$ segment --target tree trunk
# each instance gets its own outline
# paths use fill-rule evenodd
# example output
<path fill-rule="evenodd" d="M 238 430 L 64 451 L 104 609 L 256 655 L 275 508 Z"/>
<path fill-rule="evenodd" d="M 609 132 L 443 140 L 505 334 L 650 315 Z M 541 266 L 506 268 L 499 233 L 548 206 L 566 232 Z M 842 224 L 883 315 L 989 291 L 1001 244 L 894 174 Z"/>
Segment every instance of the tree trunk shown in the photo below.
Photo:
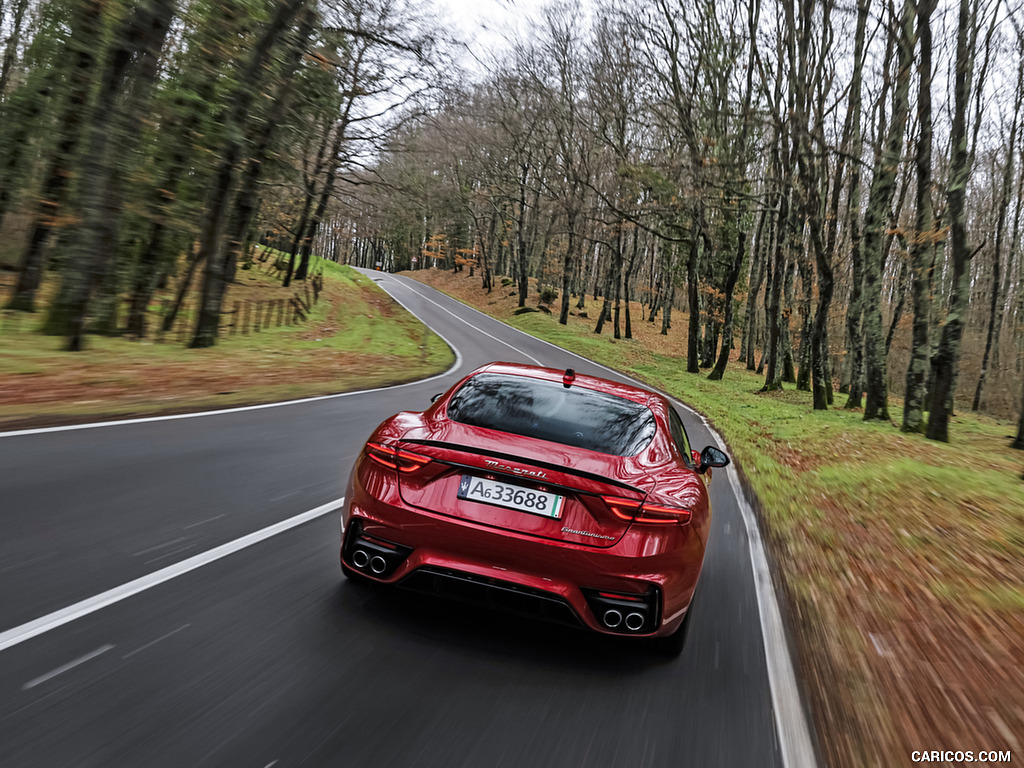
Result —
<path fill-rule="evenodd" d="M 11 26 L 11 33 L 8 38 L 0 70 L 0 102 L 4 99 L 13 64 L 21 39 L 25 16 L 29 4 L 28 0 L 18 0 L 12 15 Z"/>
<path fill-rule="evenodd" d="M 801 298 L 799 308 L 801 324 L 801 338 L 797 356 L 798 362 L 798 371 L 796 379 L 796 390 L 801 391 L 811 391 L 811 340 L 813 320 L 812 312 L 813 292 L 813 271 L 811 267 L 809 254 L 803 253 L 797 262 L 801 280 Z"/>
<path fill-rule="evenodd" d="M 615 265 L 614 284 L 613 336 L 616 340 L 621 338 L 620 323 L 620 313 L 621 309 L 620 305 L 622 278 L 623 256 L 623 229 L 622 222 L 620 219 L 617 225 L 613 259 Z"/>
<path fill-rule="evenodd" d="M 527 205 L 526 194 L 529 166 L 523 165 L 520 179 L 519 216 L 517 231 L 517 245 L 516 249 L 517 265 L 518 308 L 523 308 L 526 303 L 528 287 L 528 263 L 526 228 Z"/>
<path fill-rule="evenodd" d="M 893 97 L 893 110 L 883 148 L 875 167 L 865 221 L 864 246 L 864 306 L 866 381 L 865 420 L 889 420 L 885 346 L 882 328 L 881 299 L 882 268 L 885 258 L 886 233 L 896 185 L 896 174 L 901 154 L 909 107 L 910 70 L 913 60 L 915 41 L 913 22 L 915 11 L 912 0 L 905 0 L 898 31 L 898 66 Z"/>
<path fill-rule="evenodd" d="M 163 317 L 161 329 L 165 334 L 171 330 L 183 305 L 195 273 L 200 263 L 199 254 L 196 250 L 195 243 L 190 242 L 186 260 L 187 264 L 185 273 L 181 278 L 176 293 L 175 300 L 170 309 Z"/>
<path fill-rule="evenodd" d="M 771 227 L 769 223 L 769 235 L 765 237 L 765 223 L 771 214 L 766 210 L 760 214 L 752 255 L 751 271 L 752 277 L 749 287 L 746 306 L 746 322 L 744 330 L 744 341 L 741 346 L 741 360 L 745 360 L 747 370 L 755 370 L 755 349 L 758 330 L 757 315 L 757 297 L 764 279 L 767 248 L 765 244 L 765 240 L 771 241 Z"/>
<path fill-rule="evenodd" d="M 1018 71 L 1018 76 L 1014 102 L 1014 112 L 1011 125 L 1006 161 L 1003 172 L 1002 185 L 998 206 L 995 240 L 992 259 L 993 263 L 992 286 L 989 307 L 985 348 L 980 372 L 972 405 L 972 411 L 979 411 L 994 343 L 997 343 L 999 321 L 1002 315 L 999 311 L 1002 297 L 1001 264 L 1006 218 L 1010 199 L 1016 156 L 1015 150 L 1022 99 L 1024 92 L 1024 56 L 1022 56 Z"/>
<path fill-rule="evenodd" d="M 35 299 L 46 265 L 46 247 L 58 217 L 65 206 L 69 180 L 74 176 L 77 151 L 83 130 L 83 121 L 89 111 L 90 94 L 97 75 L 97 58 L 102 50 L 103 15 L 107 6 L 106 0 L 85 0 L 74 5 L 74 14 L 70 21 L 72 32 L 64 52 L 74 60 L 68 76 L 68 100 L 57 127 L 58 143 L 50 159 L 37 205 L 35 219 L 30 229 L 31 234 L 20 261 L 18 279 L 7 308 L 31 312 L 35 310 Z M 64 323 L 61 323 L 56 335 L 63 334 Z"/>
<path fill-rule="evenodd" d="M 602 333 L 604 324 L 610 319 L 611 313 L 611 288 L 615 264 L 614 256 L 609 259 L 607 272 L 606 272 L 602 307 L 595 327 L 594 334 L 600 335 Z"/>
<path fill-rule="evenodd" d="M 687 299 L 689 306 L 689 314 L 687 348 L 687 373 L 699 373 L 699 347 L 700 317 L 698 283 L 698 272 L 700 239 L 703 235 L 700 223 L 695 221 L 692 233 L 687 268 Z"/>
<path fill-rule="evenodd" d="M 915 228 L 909 250 L 909 257 L 912 269 L 912 301 L 914 315 L 912 333 L 911 357 L 906 376 L 903 421 L 900 429 L 905 432 L 919 432 L 923 430 L 923 407 L 926 377 L 930 352 L 929 332 L 932 315 L 932 297 L 936 233 L 931 197 L 932 146 L 933 142 L 931 89 L 932 79 L 932 38 L 930 19 L 935 7 L 935 0 L 922 0 L 918 7 L 918 25 L 921 48 L 919 75 L 918 119 L 920 130 L 915 156 L 917 175 Z"/>
<path fill-rule="evenodd" d="M 48 333 L 66 335 L 68 351 L 83 349 L 86 322 L 93 293 L 105 280 L 113 277 L 121 201 L 122 179 L 126 170 L 121 165 L 120 154 L 130 150 L 139 133 L 158 59 L 175 13 L 175 0 L 149 0 L 136 6 L 119 30 L 102 78 L 99 96 L 85 130 L 87 141 L 79 192 L 82 221 L 73 230 L 69 244 L 69 258 L 63 272 L 60 290 L 49 311 L 45 328 Z M 131 79 L 142 81 L 132 88 L 126 101 L 119 103 L 119 98 Z M 114 154 L 114 138 L 118 141 L 118 156 Z M 116 290 L 114 296 L 116 318 Z"/>
<path fill-rule="evenodd" d="M 721 349 L 715 367 L 708 376 L 708 380 L 721 380 L 724 375 L 732 348 L 733 324 L 733 293 L 740 274 L 745 256 L 746 238 L 746 231 L 739 231 L 737 239 L 737 251 L 725 287 L 725 305 Z"/>
<path fill-rule="evenodd" d="M 567 245 L 564 257 L 561 287 L 561 305 L 558 323 L 567 325 L 570 308 L 570 295 L 571 281 L 573 276 L 575 260 L 576 234 L 576 210 L 570 203 L 570 208 L 567 212 Z"/>
<path fill-rule="evenodd" d="M 278 6 L 276 13 L 256 45 L 237 86 L 224 122 L 228 128 L 220 156 L 221 160 L 213 181 L 201 233 L 198 259 L 206 263 L 199 314 L 191 346 L 196 349 L 210 347 L 216 344 L 227 271 L 222 249 L 222 239 L 227 222 L 229 205 L 234 187 L 237 169 L 243 159 L 245 127 L 259 88 L 263 81 L 270 56 L 295 17 L 306 6 L 307 0 L 288 0 Z M 297 66 L 306 41 L 302 39 L 290 46 L 287 70 L 282 76 L 290 80 Z"/>
<path fill-rule="evenodd" d="M 891 348 L 891 344 L 905 307 L 908 288 L 906 284 L 907 279 L 908 267 L 907 261 L 901 259 L 900 271 L 893 285 L 893 289 L 897 296 L 897 300 L 886 337 L 885 346 L 885 352 L 887 357 Z"/>
<path fill-rule="evenodd" d="M 772 267 L 771 288 L 767 303 L 768 325 L 768 345 L 762 356 L 762 363 L 767 356 L 766 378 L 762 391 L 782 390 L 781 353 L 781 304 L 784 273 L 787 268 L 786 253 L 789 243 L 791 186 L 779 191 L 778 226 L 775 246 L 774 261 Z"/>
<path fill-rule="evenodd" d="M 937 351 L 931 361 L 932 377 L 928 426 L 926 432 L 927 438 L 949 442 L 949 421 L 954 405 L 957 366 L 970 292 L 970 262 L 972 255 L 967 242 L 966 219 L 966 192 L 971 173 L 971 158 L 968 147 L 966 115 L 971 97 L 975 52 L 967 42 L 973 18 L 968 0 L 959 1 L 953 113 L 950 139 L 951 151 L 947 199 L 950 224 L 949 246 L 953 269 L 949 308 Z"/>
<path fill-rule="evenodd" d="M 1011 446 L 1013 449 L 1024 450 L 1024 386 L 1022 386 L 1022 392 L 1021 405 L 1018 426 L 1018 432 L 1014 441 Z M 1020 380 L 1024 383 L 1024 377 Z"/>
<path fill-rule="evenodd" d="M 782 382 L 796 384 L 795 365 L 791 335 L 791 326 L 794 286 L 797 264 L 793 263 L 787 263 L 785 272 L 784 291 L 783 295 L 784 305 L 781 310 L 780 347 L 782 358 Z M 789 249 L 790 258 L 802 250 L 802 242 L 798 241 L 799 233 L 796 229 L 795 210 L 793 228 L 791 232 L 792 241 Z"/>
<path fill-rule="evenodd" d="M 662 286 L 660 293 L 662 297 L 662 328 L 659 335 L 667 335 L 671 327 L 671 313 L 675 298 L 675 268 L 678 245 L 666 245 L 663 249 L 664 267 L 663 271 Z"/>

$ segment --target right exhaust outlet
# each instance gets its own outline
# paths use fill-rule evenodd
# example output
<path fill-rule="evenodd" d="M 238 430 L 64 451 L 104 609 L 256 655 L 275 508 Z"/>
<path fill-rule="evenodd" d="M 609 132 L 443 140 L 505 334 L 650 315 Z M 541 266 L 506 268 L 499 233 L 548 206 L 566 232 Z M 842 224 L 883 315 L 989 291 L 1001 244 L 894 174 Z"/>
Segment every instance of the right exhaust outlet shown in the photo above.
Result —
<path fill-rule="evenodd" d="M 605 630 L 618 634 L 645 635 L 651 634 L 658 628 L 660 619 L 660 590 L 651 584 L 644 592 L 622 592 L 582 587 L 581 591 L 600 627 Z"/>
<path fill-rule="evenodd" d="M 644 626 L 645 620 L 644 615 L 638 612 L 633 612 L 626 615 L 625 624 L 628 629 L 634 632 L 639 630 Z"/>

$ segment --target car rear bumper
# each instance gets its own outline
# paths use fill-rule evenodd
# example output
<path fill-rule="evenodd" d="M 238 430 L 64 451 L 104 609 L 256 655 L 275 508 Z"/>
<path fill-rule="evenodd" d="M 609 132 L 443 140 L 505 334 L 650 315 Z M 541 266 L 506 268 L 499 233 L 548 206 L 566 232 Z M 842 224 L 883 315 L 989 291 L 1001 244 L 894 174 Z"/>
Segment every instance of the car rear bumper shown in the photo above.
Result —
<path fill-rule="evenodd" d="M 657 551 L 638 558 L 626 544 L 598 548 L 534 537 L 371 498 L 356 487 L 356 496 L 345 509 L 342 563 L 373 580 L 564 624 L 580 626 L 609 635 L 664 636 L 678 629 L 689 607 L 702 563 L 675 551 Z M 636 612 L 644 613 L 645 620 L 640 631 L 626 628 L 625 618 Z M 607 610 L 620 611 L 620 624 L 610 629 Z M 362 553 L 353 561 L 357 544 Z"/>

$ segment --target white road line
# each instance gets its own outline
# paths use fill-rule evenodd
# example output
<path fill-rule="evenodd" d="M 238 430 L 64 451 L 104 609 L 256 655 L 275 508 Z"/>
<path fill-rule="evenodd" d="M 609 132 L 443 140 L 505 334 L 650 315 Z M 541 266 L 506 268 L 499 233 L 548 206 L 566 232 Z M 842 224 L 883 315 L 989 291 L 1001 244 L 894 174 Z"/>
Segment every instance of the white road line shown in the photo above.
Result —
<path fill-rule="evenodd" d="M 133 556 L 138 556 L 164 548 L 187 540 L 187 537 L 180 537 L 170 541 L 133 553 Z"/>
<path fill-rule="evenodd" d="M 757 599 L 770 688 L 783 765 L 793 768 L 816 768 L 817 760 L 806 715 L 804 711 L 779 607 L 770 572 L 758 521 L 739 483 L 736 472 L 729 472 L 730 483 L 750 542 L 749 551 Z M 476 309 L 463 304 L 468 309 L 525 336 L 598 367 L 620 378 L 648 389 L 653 387 L 618 371 L 507 324 Z M 690 406 L 670 396 L 671 400 L 697 417 L 722 449 L 726 448 L 726 441 L 709 423 L 705 417 Z"/>
<path fill-rule="evenodd" d="M 286 401 L 208 411 L 120 420 L 98 422 L 83 424 L 0 432 L 0 439 L 6 438 L 81 430 L 205 417 L 236 413 L 308 403 L 385 391 L 422 384 L 445 377 L 461 369 L 463 362 L 462 353 L 446 337 L 432 329 L 430 330 L 446 343 L 455 355 L 455 362 L 443 372 L 427 378 L 387 387 L 382 387 Z M 398 298 L 387 292 L 390 297 L 418 319 L 418 315 Z"/>
<path fill-rule="evenodd" d="M 343 506 L 345 498 L 342 497 L 285 520 L 139 578 L 22 625 L 0 633 L 0 652 L 63 625 L 213 562 L 312 520 L 333 512 Z"/>
<path fill-rule="evenodd" d="M 182 547 L 177 548 L 169 552 L 151 559 L 144 561 L 144 565 L 148 565 L 157 562 L 160 560 L 177 555 L 194 548 L 198 546 L 197 542 L 189 544 Z"/>
<path fill-rule="evenodd" d="M 772 580 L 758 521 L 740 485 L 736 472 L 729 472 L 728 476 L 745 526 L 758 605 L 769 680 L 781 753 L 784 765 L 794 768 L 816 768 L 817 760 L 806 715 L 802 703 L 776 594 Z M 699 418 L 722 450 L 726 449 L 726 442 L 718 432 L 712 428 L 704 416 L 685 404 L 678 403 Z"/>
<path fill-rule="evenodd" d="M 772 583 L 758 523 L 733 472 L 728 475 L 747 530 L 770 684 L 782 756 L 784 765 L 813 768 L 817 764 L 781 620 L 781 613 Z M 444 377 L 461 368 L 463 361 L 460 351 L 446 338 L 438 333 L 456 355 L 456 362 L 445 372 L 423 380 L 387 387 L 274 403 L 212 411 L 0 433 L 0 438 L 227 414 L 338 398 L 382 391 L 424 383 Z M 57 615 L 74 611 L 113 592 L 132 587 L 133 582 L 0 635 L 0 651 L 88 613 L 179 575 L 175 574 L 94 607 L 84 607 L 84 613 L 63 618 Z M 652 387 L 602 364 L 506 324 L 502 323 L 506 328 L 598 367 L 619 378 L 647 388 Z M 392 281 L 404 286 L 458 320 L 541 365 L 536 358 L 480 329 L 423 294 L 403 280 L 390 275 Z M 686 404 L 671 398 L 676 403 L 698 417 L 723 449 L 726 443 L 702 415 Z M 205 557 L 207 552 L 144 578 L 150 578 Z M 460 306 L 498 323 L 502 322 L 460 302 Z M 389 292 L 393 300 L 418 317 L 405 303 Z M 38 629 L 34 625 L 54 619 L 56 624 Z M 186 569 L 191 570 L 206 563 L 202 562 Z"/>
<path fill-rule="evenodd" d="M 506 346 L 529 359 L 539 366 L 543 366 L 541 361 L 521 349 L 490 334 L 457 315 L 437 302 L 420 292 L 409 283 L 399 282 L 399 284 L 403 285 L 411 290 L 425 300 L 433 304 L 457 320 L 497 342 Z"/>
<path fill-rule="evenodd" d="M 133 656 L 178 633 L 191 626 L 190 622 L 186 624 L 130 652 L 122 656 L 122 660 L 125 660 Z"/>
<path fill-rule="evenodd" d="M 183 527 L 182 530 L 187 530 L 196 527 L 201 526 L 218 519 L 224 518 L 227 514 L 221 514 L 216 516 L 206 519 L 200 521 Z"/>
<path fill-rule="evenodd" d="M 55 556 L 55 553 L 50 553 L 37 557 L 16 563 L 0 568 L 0 573 L 4 573 L 13 570 L 45 560 Z"/>
<path fill-rule="evenodd" d="M 111 650 L 115 646 L 107 644 L 81 657 L 53 670 L 26 683 L 22 686 L 22 690 L 28 690 L 45 682 Z"/>
<path fill-rule="evenodd" d="M 449 339 L 439 332 L 433 329 L 429 329 L 446 343 L 453 352 L 456 358 L 455 362 L 447 371 L 442 374 L 415 382 L 398 386 L 407 386 L 410 384 L 415 384 L 424 383 L 447 375 L 461 369 L 463 365 L 463 357 L 460 351 Z M 422 323 L 426 325 L 420 317 L 404 302 L 385 289 L 381 286 L 384 291 L 397 303 L 413 316 L 417 318 Z M 379 285 L 383 281 L 374 281 Z M 395 278 L 395 282 L 402 283 Z"/>

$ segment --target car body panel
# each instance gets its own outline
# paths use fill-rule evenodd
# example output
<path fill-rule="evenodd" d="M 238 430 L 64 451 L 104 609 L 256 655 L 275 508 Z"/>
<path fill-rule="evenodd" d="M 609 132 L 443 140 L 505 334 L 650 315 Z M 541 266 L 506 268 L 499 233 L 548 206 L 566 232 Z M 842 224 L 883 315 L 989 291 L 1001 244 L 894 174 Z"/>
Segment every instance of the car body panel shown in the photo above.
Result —
<path fill-rule="evenodd" d="M 648 445 L 633 456 L 620 457 L 450 421 L 445 406 L 468 375 L 423 412 L 401 412 L 382 423 L 367 440 L 419 455 L 430 462 L 402 469 L 384 467 L 370 458 L 366 447 L 357 459 L 349 479 L 343 523 L 347 533 L 354 521 L 359 535 L 412 550 L 398 566 L 373 580 L 399 585 L 421 569 L 438 569 L 554 595 L 568 604 L 583 625 L 595 631 L 617 634 L 604 625 L 583 592 L 596 589 L 626 595 L 658 595 L 657 626 L 645 626 L 642 635 L 669 635 L 679 627 L 689 607 L 700 574 L 708 538 L 711 512 L 705 478 L 694 469 L 692 456 L 683 456 L 668 432 L 668 402 L 662 396 L 594 377 L 577 376 L 572 385 L 611 393 L 642 404 L 653 412 L 658 429 Z M 566 497 L 559 519 L 456 497 L 462 474 L 493 479 L 527 489 L 546 490 Z M 629 501 L 634 509 L 644 502 L 690 511 L 688 522 L 653 523 L 625 520 L 614 513 L 612 497 Z M 563 371 L 508 364 L 492 364 L 472 373 L 490 372 L 562 382 Z"/>

